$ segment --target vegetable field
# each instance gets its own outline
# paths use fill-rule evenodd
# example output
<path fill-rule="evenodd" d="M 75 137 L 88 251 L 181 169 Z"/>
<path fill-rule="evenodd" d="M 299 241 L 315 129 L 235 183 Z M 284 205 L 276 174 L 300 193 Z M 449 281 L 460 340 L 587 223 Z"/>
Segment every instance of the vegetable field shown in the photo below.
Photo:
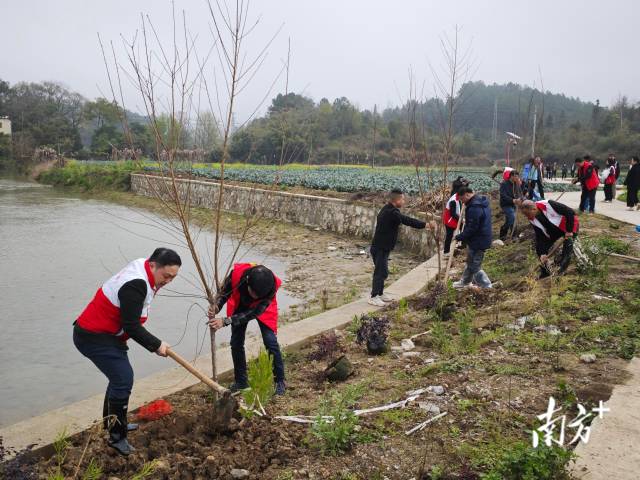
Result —
<path fill-rule="evenodd" d="M 407 168 L 384 168 L 374 169 L 355 167 L 338 167 L 282 168 L 267 166 L 262 167 L 225 165 L 225 179 L 238 182 L 269 185 L 278 185 L 286 187 L 302 187 L 315 190 L 327 190 L 341 192 L 369 192 L 388 191 L 394 188 L 399 188 L 411 195 L 420 193 L 420 187 L 416 174 Z M 477 171 L 451 170 L 446 177 L 448 184 L 460 174 L 469 179 L 474 190 L 484 192 L 495 190 L 499 183 L 492 179 L 489 173 Z M 196 167 L 182 169 L 179 173 L 188 174 L 205 179 L 220 180 L 220 169 L 215 167 Z M 443 178 L 441 170 L 435 170 L 427 174 L 423 171 L 420 175 L 424 191 L 426 191 L 441 183 Z M 561 191 L 575 189 L 572 185 L 556 183 L 548 183 L 545 188 L 550 191 Z M 158 166 L 145 166 L 146 171 L 158 171 Z"/>

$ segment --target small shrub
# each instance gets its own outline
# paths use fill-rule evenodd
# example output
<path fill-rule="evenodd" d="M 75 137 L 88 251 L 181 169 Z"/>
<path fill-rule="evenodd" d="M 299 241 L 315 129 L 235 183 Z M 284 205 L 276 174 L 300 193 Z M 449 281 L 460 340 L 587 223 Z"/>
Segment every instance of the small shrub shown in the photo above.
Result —
<path fill-rule="evenodd" d="M 157 460 L 152 460 L 152 461 L 144 463 L 139 472 L 133 475 L 130 480 L 143 480 L 150 477 L 154 474 L 157 467 Z"/>
<path fill-rule="evenodd" d="M 250 412 L 261 405 L 264 406 L 270 401 L 274 394 L 273 371 L 273 359 L 263 348 L 257 357 L 249 362 L 248 369 L 248 379 L 249 387 L 241 392 Z"/>
<path fill-rule="evenodd" d="M 82 478 L 84 480 L 98 480 L 102 477 L 103 473 L 102 468 L 96 463 L 95 459 L 91 459 L 88 465 Z"/>
<path fill-rule="evenodd" d="M 356 427 L 358 423 L 358 418 L 353 412 L 352 408 L 364 392 L 365 384 L 349 385 L 341 392 L 329 392 L 321 400 L 318 416 L 311 429 L 311 433 L 316 440 L 318 446 L 323 454 L 337 455 L 351 448 L 356 436 Z M 333 417 L 328 419 L 323 417 Z"/>
<path fill-rule="evenodd" d="M 572 452 L 559 447 L 552 447 L 540 446 L 536 449 L 524 442 L 516 442 L 506 451 L 502 455 L 495 466 L 488 472 L 481 476 L 481 480 L 559 480 L 569 477 L 566 471 L 566 466 L 574 456 Z"/>
<path fill-rule="evenodd" d="M 342 350 L 338 336 L 333 332 L 328 332 L 330 333 L 323 334 L 317 337 L 315 341 L 315 349 L 306 357 L 310 360 L 321 360 L 333 358 L 336 354 Z"/>
<path fill-rule="evenodd" d="M 607 236 L 600 236 L 596 241 L 596 243 L 601 250 L 606 253 L 614 253 L 626 255 L 630 253 L 631 248 L 629 243 Z"/>
<path fill-rule="evenodd" d="M 447 331 L 446 327 L 442 321 L 437 321 L 433 324 L 431 336 L 432 336 L 434 346 L 439 352 L 444 354 L 452 352 L 452 337 Z"/>
<path fill-rule="evenodd" d="M 369 353 L 374 354 L 379 354 L 384 352 L 386 348 L 390 326 L 389 318 L 383 317 L 381 318 L 377 317 L 364 316 L 361 320 L 361 324 L 356 333 L 356 340 L 358 344 L 365 344 Z"/>

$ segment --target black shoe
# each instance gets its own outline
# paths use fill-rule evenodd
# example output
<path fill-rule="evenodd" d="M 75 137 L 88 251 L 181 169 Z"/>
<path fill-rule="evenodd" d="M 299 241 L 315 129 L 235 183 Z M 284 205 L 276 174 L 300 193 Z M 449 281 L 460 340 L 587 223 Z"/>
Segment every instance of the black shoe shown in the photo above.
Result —
<path fill-rule="evenodd" d="M 108 445 L 116 450 L 120 455 L 127 456 L 134 452 L 135 452 L 135 448 L 130 445 L 126 437 L 121 437 L 116 434 L 110 434 L 110 439 L 109 437 Z"/>
<path fill-rule="evenodd" d="M 249 384 L 243 383 L 234 382 L 229 386 L 229 390 L 233 393 L 249 388 Z"/>
<path fill-rule="evenodd" d="M 109 439 L 108 444 L 120 454 L 126 456 L 136 450 L 129 444 L 127 440 L 128 424 L 127 420 L 128 398 L 126 399 L 108 399 L 108 408 L 109 416 L 114 416 L 109 423 Z"/>
<path fill-rule="evenodd" d="M 275 395 L 281 396 L 285 394 L 286 390 L 286 385 L 284 380 L 281 380 L 276 382 L 275 391 Z"/>

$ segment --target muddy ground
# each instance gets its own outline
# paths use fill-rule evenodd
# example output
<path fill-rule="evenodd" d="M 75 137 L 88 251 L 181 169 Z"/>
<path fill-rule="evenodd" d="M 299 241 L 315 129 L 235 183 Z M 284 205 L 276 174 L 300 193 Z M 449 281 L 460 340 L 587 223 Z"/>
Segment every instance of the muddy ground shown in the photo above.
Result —
<path fill-rule="evenodd" d="M 522 237 L 488 252 L 484 268 L 497 285 L 493 291 L 453 290 L 431 286 L 414 297 L 376 313 L 376 317 L 390 321 L 389 343 L 393 349 L 384 355 L 370 356 L 354 337 L 358 323 L 336 334 L 338 346 L 318 361 L 319 340 L 286 355 L 288 394 L 267 404 L 268 417 L 239 420 L 228 434 L 215 436 L 209 428 L 212 400 L 206 389 L 200 386 L 169 396 L 175 412 L 160 420 L 144 423 L 130 437 L 138 452 L 125 461 L 105 446 L 103 432 L 85 432 L 72 439 L 61 470 L 70 479 L 84 447 L 88 445 L 80 473 L 91 459 L 101 466 L 104 479 L 132 479 L 148 461 L 157 460 L 148 479 L 232 479 L 232 469 L 247 469 L 245 478 L 275 480 L 300 479 L 480 479 L 483 475 L 496 474 L 492 478 L 523 478 L 509 469 L 508 458 L 514 458 L 517 445 L 531 444 L 531 430 L 537 427 L 535 417 L 545 411 L 551 394 L 573 419 L 578 401 L 588 408 L 608 399 L 615 385 L 625 381 L 625 364 L 640 345 L 640 285 L 636 265 L 611 256 L 594 270 L 578 272 L 574 264 L 565 275 L 539 281 L 528 229 Z M 311 433 L 310 427 L 273 418 L 279 415 L 317 415 L 328 395 L 357 390 L 354 408 L 366 408 L 406 399 L 408 391 L 429 386 L 441 386 L 444 392 L 427 392 L 405 408 L 363 416 L 352 431 L 344 451 L 323 454 L 323 442 Z M 581 217 L 582 237 L 639 256 L 637 241 L 629 226 L 597 216 Z M 322 377 L 328 361 L 346 353 L 355 370 L 345 382 L 331 384 Z M 58 467 L 55 457 L 46 458 L 27 468 L 35 472 L 33 478 L 45 478 Z M 418 433 L 406 435 L 406 430 L 435 415 L 435 409 L 448 414 Z M 416 346 L 408 356 L 397 349 L 403 339 L 422 332 L 430 332 L 415 339 Z M 566 478 L 561 468 L 548 475 L 528 478 Z M 591 364 L 579 360 L 583 353 L 594 353 L 597 359 Z M 455 279 L 463 266 L 461 256 L 455 259 Z M 536 466 L 549 460 L 535 457 Z M 527 316 L 523 327 L 515 320 Z"/>

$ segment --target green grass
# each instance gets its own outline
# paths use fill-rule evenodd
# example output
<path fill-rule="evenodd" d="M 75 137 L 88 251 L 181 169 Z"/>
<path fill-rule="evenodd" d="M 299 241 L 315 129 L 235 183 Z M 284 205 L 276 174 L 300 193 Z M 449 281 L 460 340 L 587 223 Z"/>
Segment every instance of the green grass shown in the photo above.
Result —
<path fill-rule="evenodd" d="M 100 191 L 106 190 L 126 191 L 130 189 L 130 174 L 138 169 L 138 165 L 133 162 L 124 162 L 108 165 L 84 164 L 70 160 L 63 168 L 55 168 L 42 172 L 38 177 L 39 182 L 59 187 L 72 187 L 84 192 Z"/>

